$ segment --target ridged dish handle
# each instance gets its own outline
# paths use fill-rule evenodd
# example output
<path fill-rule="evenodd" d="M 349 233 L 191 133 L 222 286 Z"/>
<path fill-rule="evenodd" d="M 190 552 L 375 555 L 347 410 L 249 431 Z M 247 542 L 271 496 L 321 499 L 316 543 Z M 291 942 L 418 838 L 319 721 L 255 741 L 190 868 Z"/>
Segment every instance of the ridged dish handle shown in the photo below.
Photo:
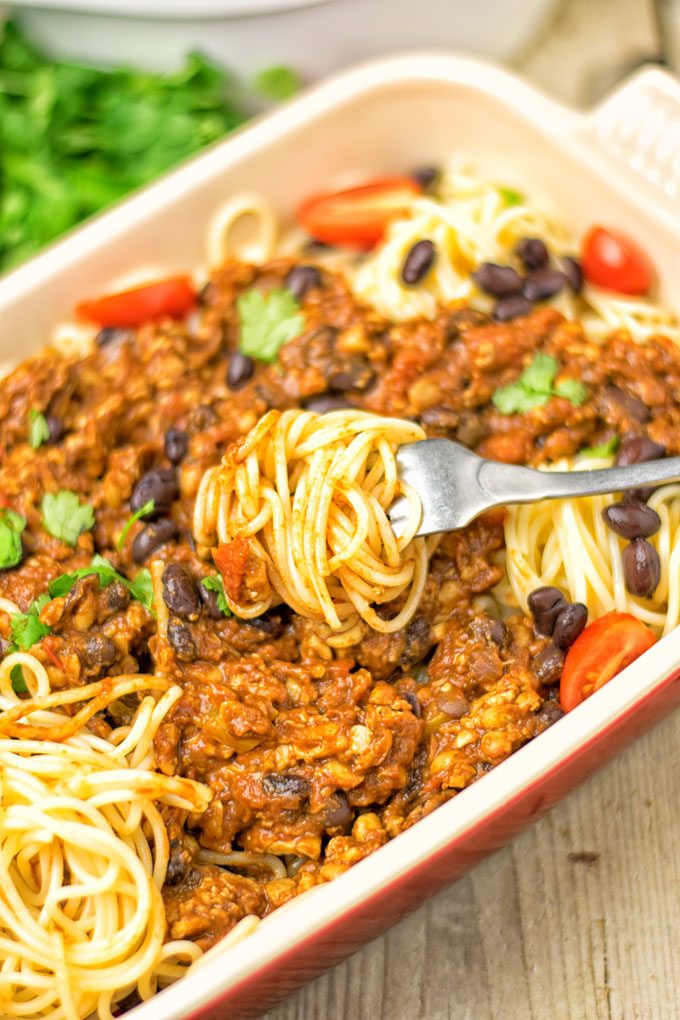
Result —
<path fill-rule="evenodd" d="M 597 150 L 608 160 L 622 164 L 643 187 L 652 189 L 657 199 L 667 208 L 670 215 L 680 220 L 680 81 L 661 69 L 649 67 L 641 70 L 633 75 L 587 116 L 580 132 L 584 141 Z"/>

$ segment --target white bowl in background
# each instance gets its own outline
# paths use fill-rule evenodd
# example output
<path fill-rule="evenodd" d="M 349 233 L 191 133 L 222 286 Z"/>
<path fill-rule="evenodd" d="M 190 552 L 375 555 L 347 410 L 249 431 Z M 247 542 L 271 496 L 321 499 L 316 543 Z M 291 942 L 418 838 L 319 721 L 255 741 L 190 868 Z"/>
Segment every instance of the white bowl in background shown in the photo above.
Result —
<path fill-rule="evenodd" d="M 180 64 L 187 52 L 195 48 L 245 80 L 266 66 L 285 64 L 294 68 L 306 82 L 359 60 L 405 48 L 424 46 L 449 47 L 507 60 L 518 53 L 547 22 L 559 0 L 485 0 L 480 5 L 464 0 L 15 0 L 9 5 L 13 14 L 37 42 L 54 55 L 103 64 L 127 63 L 151 69 L 170 69 Z"/>

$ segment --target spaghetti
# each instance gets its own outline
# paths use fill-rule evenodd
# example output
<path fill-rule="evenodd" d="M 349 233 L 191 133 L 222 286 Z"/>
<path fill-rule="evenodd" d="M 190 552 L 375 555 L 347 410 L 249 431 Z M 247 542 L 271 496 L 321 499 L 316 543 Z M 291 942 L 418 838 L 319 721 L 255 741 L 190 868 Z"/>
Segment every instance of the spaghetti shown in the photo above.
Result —
<path fill-rule="evenodd" d="M 155 801 L 188 812 L 204 811 L 211 798 L 209 789 L 191 780 L 161 775 L 153 770 L 153 739 L 164 716 L 181 695 L 181 689 L 160 677 L 133 675 L 110 678 L 73 690 L 51 693 L 47 673 L 35 656 L 17 651 L 0 663 L 0 976 L 0 1012 L 6 1017 L 82 1020 L 94 1013 L 102 1020 L 112 1018 L 112 1005 L 134 990 L 145 1000 L 159 987 L 182 975 L 202 952 L 193 942 L 168 942 L 161 888 L 165 880 L 169 850 L 166 829 Z M 94 712 L 133 692 L 146 693 L 130 722 L 101 738 L 83 727 Z M 21 700 L 12 688 L 11 672 L 19 665 L 30 695 Z M 76 703 L 85 705 L 72 717 L 57 710 Z"/>
<path fill-rule="evenodd" d="M 680 623 L 680 485 L 670 485 L 659 488 L 649 499 L 647 504 L 659 514 L 661 525 L 657 533 L 647 539 L 658 551 L 661 564 L 661 577 L 653 596 L 644 599 L 632 595 L 626 587 L 622 562 L 623 540 L 606 526 L 601 511 L 612 502 L 612 496 L 597 496 L 546 502 L 508 508 L 505 529 L 507 578 L 511 590 L 500 594 L 502 601 L 518 603 L 526 613 L 528 596 L 532 590 L 545 585 L 555 586 L 568 593 L 571 601 L 585 603 L 591 620 L 613 610 L 630 613 L 652 628 L 659 635 L 667 633 Z M 610 467 L 610 459 L 592 459 L 578 465 L 579 469 Z M 570 465 L 565 462 L 551 466 L 556 470 L 569 470 Z"/>
<path fill-rule="evenodd" d="M 337 646 L 352 644 L 362 636 L 361 620 L 380 632 L 393 632 L 404 626 L 415 613 L 425 582 L 429 557 L 437 541 L 414 538 L 421 517 L 418 496 L 398 479 L 395 452 L 400 444 L 424 438 L 424 431 L 414 423 L 352 410 L 336 411 L 323 416 L 309 411 L 269 411 L 246 437 L 229 447 L 220 466 L 205 473 L 196 502 L 193 531 L 204 548 L 247 538 L 251 554 L 265 562 L 270 588 L 255 599 L 225 586 L 230 609 L 240 618 L 253 618 L 265 612 L 276 598 L 287 602 L 298 614 L 327 624 L 332 632 L 329 642 Z M 395 538 L 386 512 L 397 496 L 403 494 L 409 502 L 409 519 L 403 536 Z M 373 606 L 404 599 L 400 610 L 386 619 Z"/>

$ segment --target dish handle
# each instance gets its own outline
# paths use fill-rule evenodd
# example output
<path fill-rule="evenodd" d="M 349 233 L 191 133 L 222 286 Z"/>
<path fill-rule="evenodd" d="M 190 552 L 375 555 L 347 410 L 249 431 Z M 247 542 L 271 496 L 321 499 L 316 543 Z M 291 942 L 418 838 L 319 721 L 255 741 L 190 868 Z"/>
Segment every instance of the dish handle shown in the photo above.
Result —
<path fill-rule="evenodd" d="M 640 185 L 643 178 L 646 187 L 650 188 L 672 216 L 680 219 L 680 81 L 660 68 L 647 67 L 633 74 L 602 103 L 587 114 L 578 133 L 591 149 L 595 148 L 608 162 L 613 159 L 635 177 Z"/>

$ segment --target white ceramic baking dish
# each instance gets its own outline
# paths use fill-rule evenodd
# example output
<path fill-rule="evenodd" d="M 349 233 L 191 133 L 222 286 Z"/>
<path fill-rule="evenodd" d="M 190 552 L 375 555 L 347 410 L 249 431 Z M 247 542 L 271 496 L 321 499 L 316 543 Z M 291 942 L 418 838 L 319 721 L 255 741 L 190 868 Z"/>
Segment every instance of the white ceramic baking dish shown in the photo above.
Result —
<path fill-rule="evenodd" d="M 411 46 L 449 46 L 506 60 L 516 55 L 544 26 L 557 5 L 557 0 L 485 0 L 483 18 L 476 6 L 464 0 L 334 0 L 13 0 L 11 6 L 29 32 L 55 54 L 108 64 L 123 62 L 160 69 L 176 67 L 190 50 L 196 48 L 245 79 L 268 65 L 283 63 L 293 67 L 307 82 L 359 60 Z"/>
<path fill-rule="evenodd" d="M 551 197 L 577 233 L 595 220 L 617 226 L 635 236 L 653 258 L 660 275 L 660 299 L 677 305 L 680 264 L 680 86 L 658 70 L 641 71 L 594 112 L 582 115 L 554 103 L 505 72 L 467 59 L 436 55 L 414 55 L 372 64 L 344 74 L 245 130 L 88 225 L 0 282 L 0 358 L 19 358 L 38 348 L 79 298 L 103 290 L 141 265 L 172 271 L 202 266 L 209 216 L 225 198 L 239 189 L 262 190 L 285 218 L 299 198 L 336 180 L 401 170 L 463 153 L 512 185 Z M 252 936 L 207 960 L 196 973 L 132 1012 L 136 1020 L 253 1017 L 372 938 L 517 833 L 630 740 L 680 702 L 680 633 L 676 630 L 593 697 L 476 783 L 341 877 L 269 917 Z"/>

